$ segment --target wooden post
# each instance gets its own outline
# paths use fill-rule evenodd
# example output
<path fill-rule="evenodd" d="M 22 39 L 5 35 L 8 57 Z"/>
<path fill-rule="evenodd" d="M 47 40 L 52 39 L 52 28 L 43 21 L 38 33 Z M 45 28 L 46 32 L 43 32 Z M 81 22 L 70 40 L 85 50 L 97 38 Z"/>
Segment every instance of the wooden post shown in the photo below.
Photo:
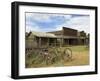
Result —
<path fill-rule="evenodd" d="M 48 37 L 48 45 L 47 45 L 49 48 L 49 44 L 50 42 Z"/>
<path fill-rule="evenodd" d="M 60 48 L 62 45 L 62 38 L 60 38 Z"/>
<path fill-rule="evenodd" d="M 62 47 L 63 45 L 63 36 L 62 38 Z"/>
<path fill-rule="evenodd" d="M 69 38 L 68 40 L 68 46 L 69 44 Z"/>
<path fill-rule="evenodd" d="M 39 39 L 39 47 L 41 47 L 41 36 Z"/>
<path fill-rule="evenodd" d="M 55 37 L 55 43 L 54 41 L 55 44 L 55 48 L 56 46 L 56 39 Z"/>
<path fill-rule="evenodd" d="M 84 45 L 86 45 L 86 39 L 84 39 Z"/>

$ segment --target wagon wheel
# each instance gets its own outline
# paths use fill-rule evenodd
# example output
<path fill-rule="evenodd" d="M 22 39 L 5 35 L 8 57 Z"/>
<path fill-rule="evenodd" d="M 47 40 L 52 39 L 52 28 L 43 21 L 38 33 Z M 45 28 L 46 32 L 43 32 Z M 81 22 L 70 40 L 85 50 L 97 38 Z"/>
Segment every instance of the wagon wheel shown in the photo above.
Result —
<path fill-rule="evenodd" d="M 54 49 L 54 51 L 52 53 L 52 62 L 51 60 L 52 64 L 56 62 L 57 60 L 58 62 L 58 53 L 56 49 Z"/>
<path fill-rule="evenodd" d="M 44 60 L 45 62 L 45 58 L 44 51 L 43 49 L 39 49 L 37 53 L 37 54 L 36 58 L 34 62 L 35 64 L 39 64 L 43 62 Z M 38 60 L 37 61 L 37 59 L 38 59 Z"/>
<path fill-rule="evenodd" d="M 43 53 L 40 49 L 40 52 L 38 52 L 36 57 L 34 61 L 33 59 L 33 63 L 35 64 L 39 64 L 43 62 L 44 58 L 42 54 Z"/>
<path fill-rule="evenodd" d="M 46 58 L 46 63 L 47 65 L 52 64 L 53 64 L 53 63 L 55 59 L 56 55 L 54 51 L 54 49 L 49 51 L 48 52 L 48 56 Z"/>
<path fill-rule="evenodd" d="M 66 61 L 73 59 L 72 58 L 72 50 L 70 48 L 66 48 L 63 53 L 62 56 L 63 60 Z"/>
<path fill-rule="evenodd" d="M 56 50 L 57 54 L 57 58 L 59 61 L 62 60 L 61 56 L 62 58 L 62 53 L 61 48 L 57 48 Z"/>
<path fill-rule="evenodd" d="M 51 60 L 52 62 L 52 58 L 49 54 L 45 59 L 47 65 L 52 64 Z"/>

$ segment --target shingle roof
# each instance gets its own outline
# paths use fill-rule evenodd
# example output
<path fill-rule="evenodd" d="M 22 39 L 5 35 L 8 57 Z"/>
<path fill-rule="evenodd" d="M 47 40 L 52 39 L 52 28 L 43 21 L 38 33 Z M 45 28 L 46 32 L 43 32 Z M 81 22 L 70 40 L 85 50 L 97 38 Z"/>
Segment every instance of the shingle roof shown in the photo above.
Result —
<path fill-rule="evenodd" d="M 55 38 L 57 36 L 51 33 L 42 32 L 38 32 L 32 31 L 32 34 L 38 37 L 48 37 Z"/>

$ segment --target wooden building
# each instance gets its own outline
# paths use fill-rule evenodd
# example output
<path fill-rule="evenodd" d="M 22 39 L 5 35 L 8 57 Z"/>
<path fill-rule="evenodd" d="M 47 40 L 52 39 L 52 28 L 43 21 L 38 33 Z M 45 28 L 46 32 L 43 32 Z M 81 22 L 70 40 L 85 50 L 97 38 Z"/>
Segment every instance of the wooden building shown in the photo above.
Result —
<path fill-rule="evenodd" d="M 48 33 L 53 33 L 54 34 L 58 37 L 61 36 L 63 43 L 63 45 L 82 45 L 86 44 L 86 40 L 85 42 L 86 38 L 86 33 L 84 31 L 80 31 L 80 32 L 77 30 L 69 28 L 63 27 L 64 28 L 60 31 L 56 31 L 50 32 Z"/>
<path fill-rule="evenodd" d="M 60 46 L 75 45 L 85 45 L 86 43 L 86 33 L 84 31 L 80 31 L 80 32 L 77 30 L 65 27 L 63 27 L 62 30 L 58 31 L 46 32 L 35 32 L 33 31 L 28 33 L 26 37 L 26 47 L 31 47 L 29 48 L 36 47 L 40 47 L 55 46 Z"/>

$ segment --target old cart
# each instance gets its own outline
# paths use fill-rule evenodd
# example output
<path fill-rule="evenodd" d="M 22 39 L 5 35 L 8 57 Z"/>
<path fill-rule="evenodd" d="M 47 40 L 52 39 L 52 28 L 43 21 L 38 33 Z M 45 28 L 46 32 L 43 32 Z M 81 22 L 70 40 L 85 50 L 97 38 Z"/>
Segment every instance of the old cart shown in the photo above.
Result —
<path fill-rule="evenodd" d="M 63 48 L 62 46 L 56 46 L 56 47 L 52 45 L 53 46 L 45 47 L 41 47 L 27 48 L 26 50 L 26 54 L 29 58 L 32 54 L 36 54 L 35 57 L 36 58 L 38 58 L 32 61 L 34 62 L 31 62 L 37 64 L 38 63 L 42 63 L 44 61 L 47 65 L 55 63 L 58 61 L 62 60 L 63 61 L 70 61 L 72 58 L 72 50 L 70 48 L 66 47 Z"/>

